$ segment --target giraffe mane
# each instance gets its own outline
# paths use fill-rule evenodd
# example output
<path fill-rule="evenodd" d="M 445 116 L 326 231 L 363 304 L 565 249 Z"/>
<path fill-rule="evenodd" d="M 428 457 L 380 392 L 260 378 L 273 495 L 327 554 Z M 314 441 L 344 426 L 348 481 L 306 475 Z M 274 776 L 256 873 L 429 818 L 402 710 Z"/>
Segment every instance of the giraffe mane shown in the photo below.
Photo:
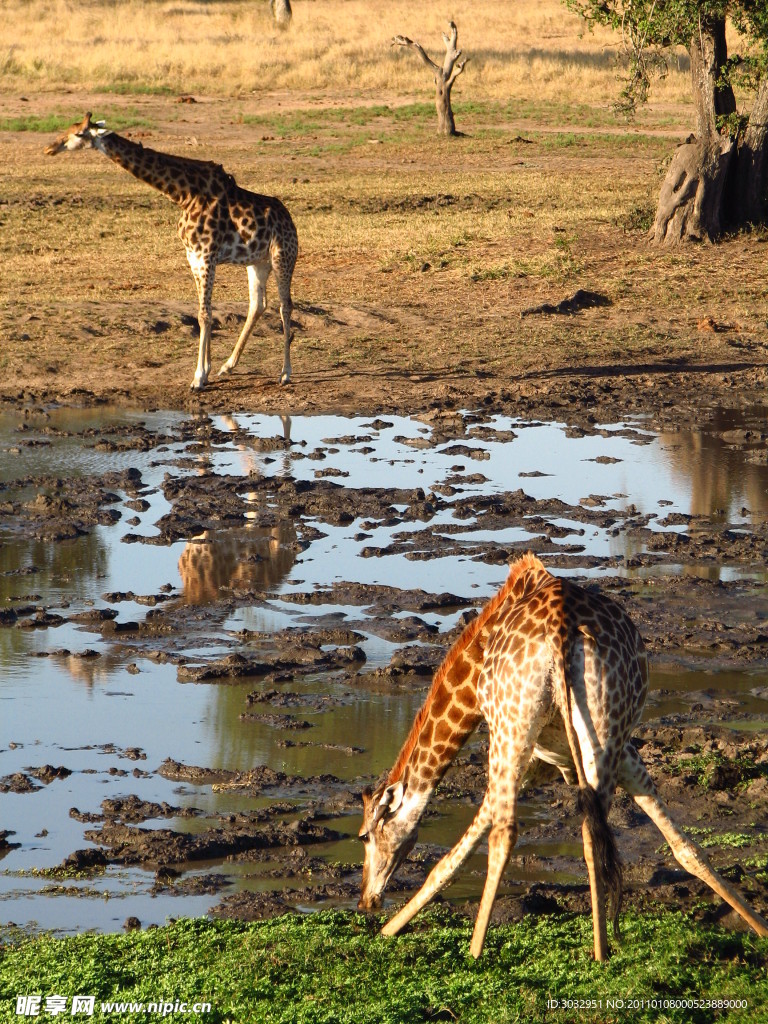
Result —
<path fill-rule="evenodd" d="M 507 579 L 498 592 L 484 605 L 479 613 L 464 629 L 452 646 L 436 672 L 424 703 L 416 715 L 410 731 L 394 765 L 387 777 L 387 784 L 391 784 L 399 780 L 414 749 L 433 700 L 460 655 L 473 641 L 483 627 L 515 590 L 518 589 L 517 600 L 528 591 L 522 579 L 532 572 L 548 574 L 546 568 L 536 556 L 528 552 L 512 563 Z"/>

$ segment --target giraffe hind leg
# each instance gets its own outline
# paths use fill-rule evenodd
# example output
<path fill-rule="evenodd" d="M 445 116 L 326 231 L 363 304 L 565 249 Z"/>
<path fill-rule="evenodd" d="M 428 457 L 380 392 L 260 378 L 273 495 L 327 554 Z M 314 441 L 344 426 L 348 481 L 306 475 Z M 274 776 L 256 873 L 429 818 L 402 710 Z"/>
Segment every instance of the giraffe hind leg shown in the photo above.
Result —
<path fill-rule="evenodd" d="M 284 342 L 283 363 L 279 381 L 282 386 L 290 382 L 292 372 L 290 354 L 290 350 L 292 338 L 291 331 L 291 317 L 293 306 L 291 295 L 291 284 L 293 271 L 295 264 L 295 256 L 286 251 L 275 247 L 271 253 L 272 265 L 276 279 L 280 305 L 280 313 L 283 330 Z"/>
<path fill-rule="evenodd" d="M 257 321 L 263 313 L 266 307 L 266 285 L 271 269 L 270 263 L 246 266 L 249 288 L 249 309 L 245 324 L 230 356 L 221 366 L 218 375 L 223 376 L 229 374 L 237 364 L 247 341 Z"/>
<path fill-rule="evenodd" d="M 582 822 L 582 833 L 584 856 L 587 867 L 589 880 L 593 929 L 594 959 L 598 962 L 606 961 L 609 952 L 605 908 L 605 887 L 598 859 L 596 855 L 590 827 L 586 819 Z"/>
<path fill-rule="evenodd" d="M 606 807 L 598 791 L 589 786 L 579 790 L 579 808 L 585 815 L 582 827 L 583 849 L 589 877 L 592 915 L 595 961 L 605 961 L 609 954 L 605 908 L 606 886 L 610 892 L 612 904 L 612 924 L 615 937 L 619 937 L 618 918 L 621 904 L 623 884 L 621 866 L 614 836 L 607 819 Z"/>
<path fill-rule="evenodd" d="M 675 858 L 684 869 L 701 880 L 727 903 L 761 936 L 768 936 L 768 922 L 748 905 L 737 890 L 714 870 L 702 848 L 686 835 L 672 819 L 668 809 L 656 792 L 655 787 L 639 755 L 634 748 L 628 745 L 625 749 L 620 778 L 620 783 L 655 824 L 667 841 Z"/>

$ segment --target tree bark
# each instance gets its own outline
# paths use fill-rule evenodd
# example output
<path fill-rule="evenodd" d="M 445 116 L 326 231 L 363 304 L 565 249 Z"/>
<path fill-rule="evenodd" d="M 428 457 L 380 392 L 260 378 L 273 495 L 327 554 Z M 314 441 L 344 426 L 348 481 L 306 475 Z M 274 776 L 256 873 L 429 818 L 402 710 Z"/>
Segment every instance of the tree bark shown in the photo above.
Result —
<path fill-rule="evenodd" d="M 469 58 L 460 61 L 461 50 L 457 49 L 457 27 L 452 21 L 449 26 L 448 34 L 443 34 L 443 40 L 447 51 L 441 67 L 428 56 L 421 45 L 407 37 L 397 36 L 393 38 L 392 45 L 408 46 L 415 49 L 421 60 L 433 73 L 436 90 L 436 106 L 438 121 L 438 133 L 454 137 L 457 133 L 451 103 L 451 90 L 456 79 L 462 72 Z"/>
<path fill-rule="evenodd" d="M 728 216 L 735 224 L 762 223 L 768 211 L 768 80 L 764 79 L 760 84 L 745 132 L 739 141 L 732 174 L 728 182 L 727 209 Z"/>
<path fill-rule="evenodd" d="M 661 189 L 656 216 L 652 230 L 653 241 L 657 244 L 674 244 L 681 241 L 694 241 L 711 240 L 720 233 L 722 225 L 721 212 L 725 182 L 734 148 L 734 142 L 726 136 L 717 136 L 709 145 L 692 136 L 676 150 Z"/>
<path fill-rule="evenodd" d="M 438 121 L 438 133 L 451 136 L 456 135 L 455 121 L 451 105 L 450 88 L 446 86 L 439 76 L 435 75 L 436 91 L 436 106 Z"/>
<path fill-rule="evenodd" d="M 706 26 L 702 24 L 692 38 L 688 48 L 691 61 L 692 86 L 697 115 L 697 135 L 704 141 L 709 141 L 719 134 L 717 118 L 736 112 L 735 96 L 730 85 L 719 87 L 718 82 L 721 71 L 727 60 L 726 26 L 725 19 L 717 19 Z"/>
<path fill-rule="evenodd" d="M 651 233 L 655 244 L 673 244 L 683 241 L 713 240 L 723 227 L 723 201 L 727 177 L 735 150 L 735 143 L 720 131 L 718 118 L 734 113 L 736 109 L 735 97 L 730 86 L 720 87 L 719 79 L 727 54 L 724 19 L 716 19 L 713 23 L 700 24 L 688 47 L 691 59 L 692 84 L 697 116 L 697 136 L 692 136 L 675 152 L 661 189 L 656 216 Z"/>

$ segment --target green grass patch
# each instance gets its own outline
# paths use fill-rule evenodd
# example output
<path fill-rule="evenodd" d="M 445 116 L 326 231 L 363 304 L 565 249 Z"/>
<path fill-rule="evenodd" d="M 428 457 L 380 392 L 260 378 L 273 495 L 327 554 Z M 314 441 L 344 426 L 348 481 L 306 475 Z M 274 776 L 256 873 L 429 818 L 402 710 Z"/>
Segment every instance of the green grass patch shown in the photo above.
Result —
<path fill-rule="evenodd" d="M 51 133 L 61 132 L 75 122 L 82 119 L 84 112 L 74 110 L 68 114 L 28 115 L 16 117 L 0 118 L 0 131 L 13 132 L 20 132 Z M 154 127 L 152 123 L 136 111 L 122 110 L 108 116 L 101 113 L 94 114 L 94 121 L 103 118 L 107 121 L 108 128 L 118 131 L 133 127 Z"/>
<path fill-rule="evenodd" d="M 768 856 L 759 856 L 750 858 L 745 861 L 745 867 L 752 869 L 757 869 L 755 873 L 755 878 L 763 884 L 768 884 Z"/>
<path fill-rule="evenodd" d="M 470 270 L 470 279 L 474 282 L 505 280 L 513 276 L 523 276 L 519 271 L 515 271 L 508 263 L 485 267 Z"/>
<path fill-rule="evenodd" d="M 70 115 L 49 114 L 43 116 L 29 115 L 13 117 L 0 118 L 0 131 L 15 132 L 33 132 L 48 133 L 59 132 L 73 123 L 74 117 Z"/>
<path fill-rule="evenodd" d="M 752 846 L 765 841 L 765 837 L 756 836 L 752 834 L 739 832 L 715 832 L 713 828 L 686 827 L 685 832 L 694 838 L 699 845 L 704 848 L 720 847 L 738 849 Z"/>
<path fill-rule="evenodd" d="M 579 146 L 586 149 L 593 148 L 596 140 L 602 145 L 635 146 L 640 138 L 645 144 L 656 141 L 654 136 L 623 132 L 619 134 L 583 132 L 584 128 L 620 126 L 621 122 L 609 114 L 595 118 L 595 111 L 587 107 L 572 107 L 545 102 L 536 104 L 490 101 L 466 101 L 456 100 L 452 105 L 458 128 L 471 133 L 480 128 L 502 132 L 510 130 L 509 123 L 534 117 L 540 124 L 572 126 L 581 130 L 577 132 L 562 131 L 537 134 L 537 138 L 544 146 L 559 147 Z M 282 136 L 292 136 L 344 125 L 375 126 L 388 122 L 398 124 L 418 124 L 436 128 L 435 102 L 416 102 L 392 106 L 385 104 L 363 105 L 352 107 L 323 107 L 264 114 L 240 114 L 240 123 L 263 128 Z"/>
<path fill-rule="evenodd" d="M 669 764 L 668 769 L 675 776 L 685 775 L 694 777 L 698 785 L 708 789 L 741 789 L 753 780 L 766 774 L 765 765 L 756 764 L 752 755 L 748 751 L 731 759 L 719 751 L 706 751 L 694 750 L 691 757 L 681 758 Z"/>
<path fill-rule="evenodd" d="M 356 106 L 351 108 L 337 107 L 298 110 L 284 113 L 254 114 L 241 114 L 239 120 L 242 124 L 267 130 L 279 137 L 298 137 L 310 132 L 349 125 L 355 127 L 370 126 L 380 130 L 384 121 L 398 123 L 416 123 L 436 118 L 434 105 L 415 103 L 394 107 L 383 105 Z"/>
<path fill-rule="evenodd" d="M 614 219 L 614 223 L 623 230 L 627 232 L 636 231 L 647 233 L 655 222 L 656 205 L 654 200 L 650 199 L 644 202 L 636 203 L 620 216 Z"/>
<path fill-rule="evenodd" d="M 559 1022 L 682 1022 L 700 1024 L 727 1016 L 729 1023 L 763 1020 L 768 1011 L 768 940 L 697 925 L 679 912 L 623 916 L 623 939 L 606 965 L 591 960 L 591 924 L 587 915 L 532 919 L 491 929 L 482 958 L 475 962 L 468 953 L 471 924 L 449 910 L 439 908 L 418 918 L 418 929 L 391 940 L 378 935 L 379 920 L 356 914 L 337 912 L 287 916 L 263 923 L 180 921 L 163 928 L 124 935 L 89 935 L 58 939 L 48 936 L 20 937 L 6 929 L 0 952 L 0 1022 L 16 1021 L 16 996 L 40 995 L 43 1020 L 46 997 L 65 996 L 68 1018 L 73 995 L 95 996 L 93 1021 L 116 1020 L 116 1007 L 102 1008 L 102 1003 L 211 1003 L 210 1012 L 184 1012 L 184 1020 L 221 1024 L 226 1020 L 264 1024 L 409 1024 L 431 1021 L 459 1021 L 463 1024 L 499 1024 L 550 1019 Z M 729 1000 L 745 1004 L 722 1013 L 685 1004 L 693 1000 Z M 151 1014 L 124 1007 L 120 1020 L 152 1020 Z M 557 1009 L 548 1009 L 547 1000 L 560 1000 Z"/>

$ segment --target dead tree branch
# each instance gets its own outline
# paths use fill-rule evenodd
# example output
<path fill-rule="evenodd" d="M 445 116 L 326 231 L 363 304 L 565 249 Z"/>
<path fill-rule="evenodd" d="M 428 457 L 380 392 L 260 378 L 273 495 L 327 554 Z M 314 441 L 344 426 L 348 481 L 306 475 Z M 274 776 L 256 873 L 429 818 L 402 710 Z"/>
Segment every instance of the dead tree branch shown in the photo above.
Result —
<path fill-rule="evenodd" d="M 461 59 L 462 51 L 457 48 L 458 31 L 454 22 L 450 22 L 447 34 L 442 34 L 446 52 L 441 66 L 431 59 L 421 45 L 408 37 L 400 35 L 393 37 L 392 45 L 409 47 L 414 49 L 422 61 L 430 70 L 434 77 L 436 89 L 436 104 L 439 134 L 457 135 L 451 104 L 451 90 L 455 81 L 465 68 L 469 58 Z"/>

